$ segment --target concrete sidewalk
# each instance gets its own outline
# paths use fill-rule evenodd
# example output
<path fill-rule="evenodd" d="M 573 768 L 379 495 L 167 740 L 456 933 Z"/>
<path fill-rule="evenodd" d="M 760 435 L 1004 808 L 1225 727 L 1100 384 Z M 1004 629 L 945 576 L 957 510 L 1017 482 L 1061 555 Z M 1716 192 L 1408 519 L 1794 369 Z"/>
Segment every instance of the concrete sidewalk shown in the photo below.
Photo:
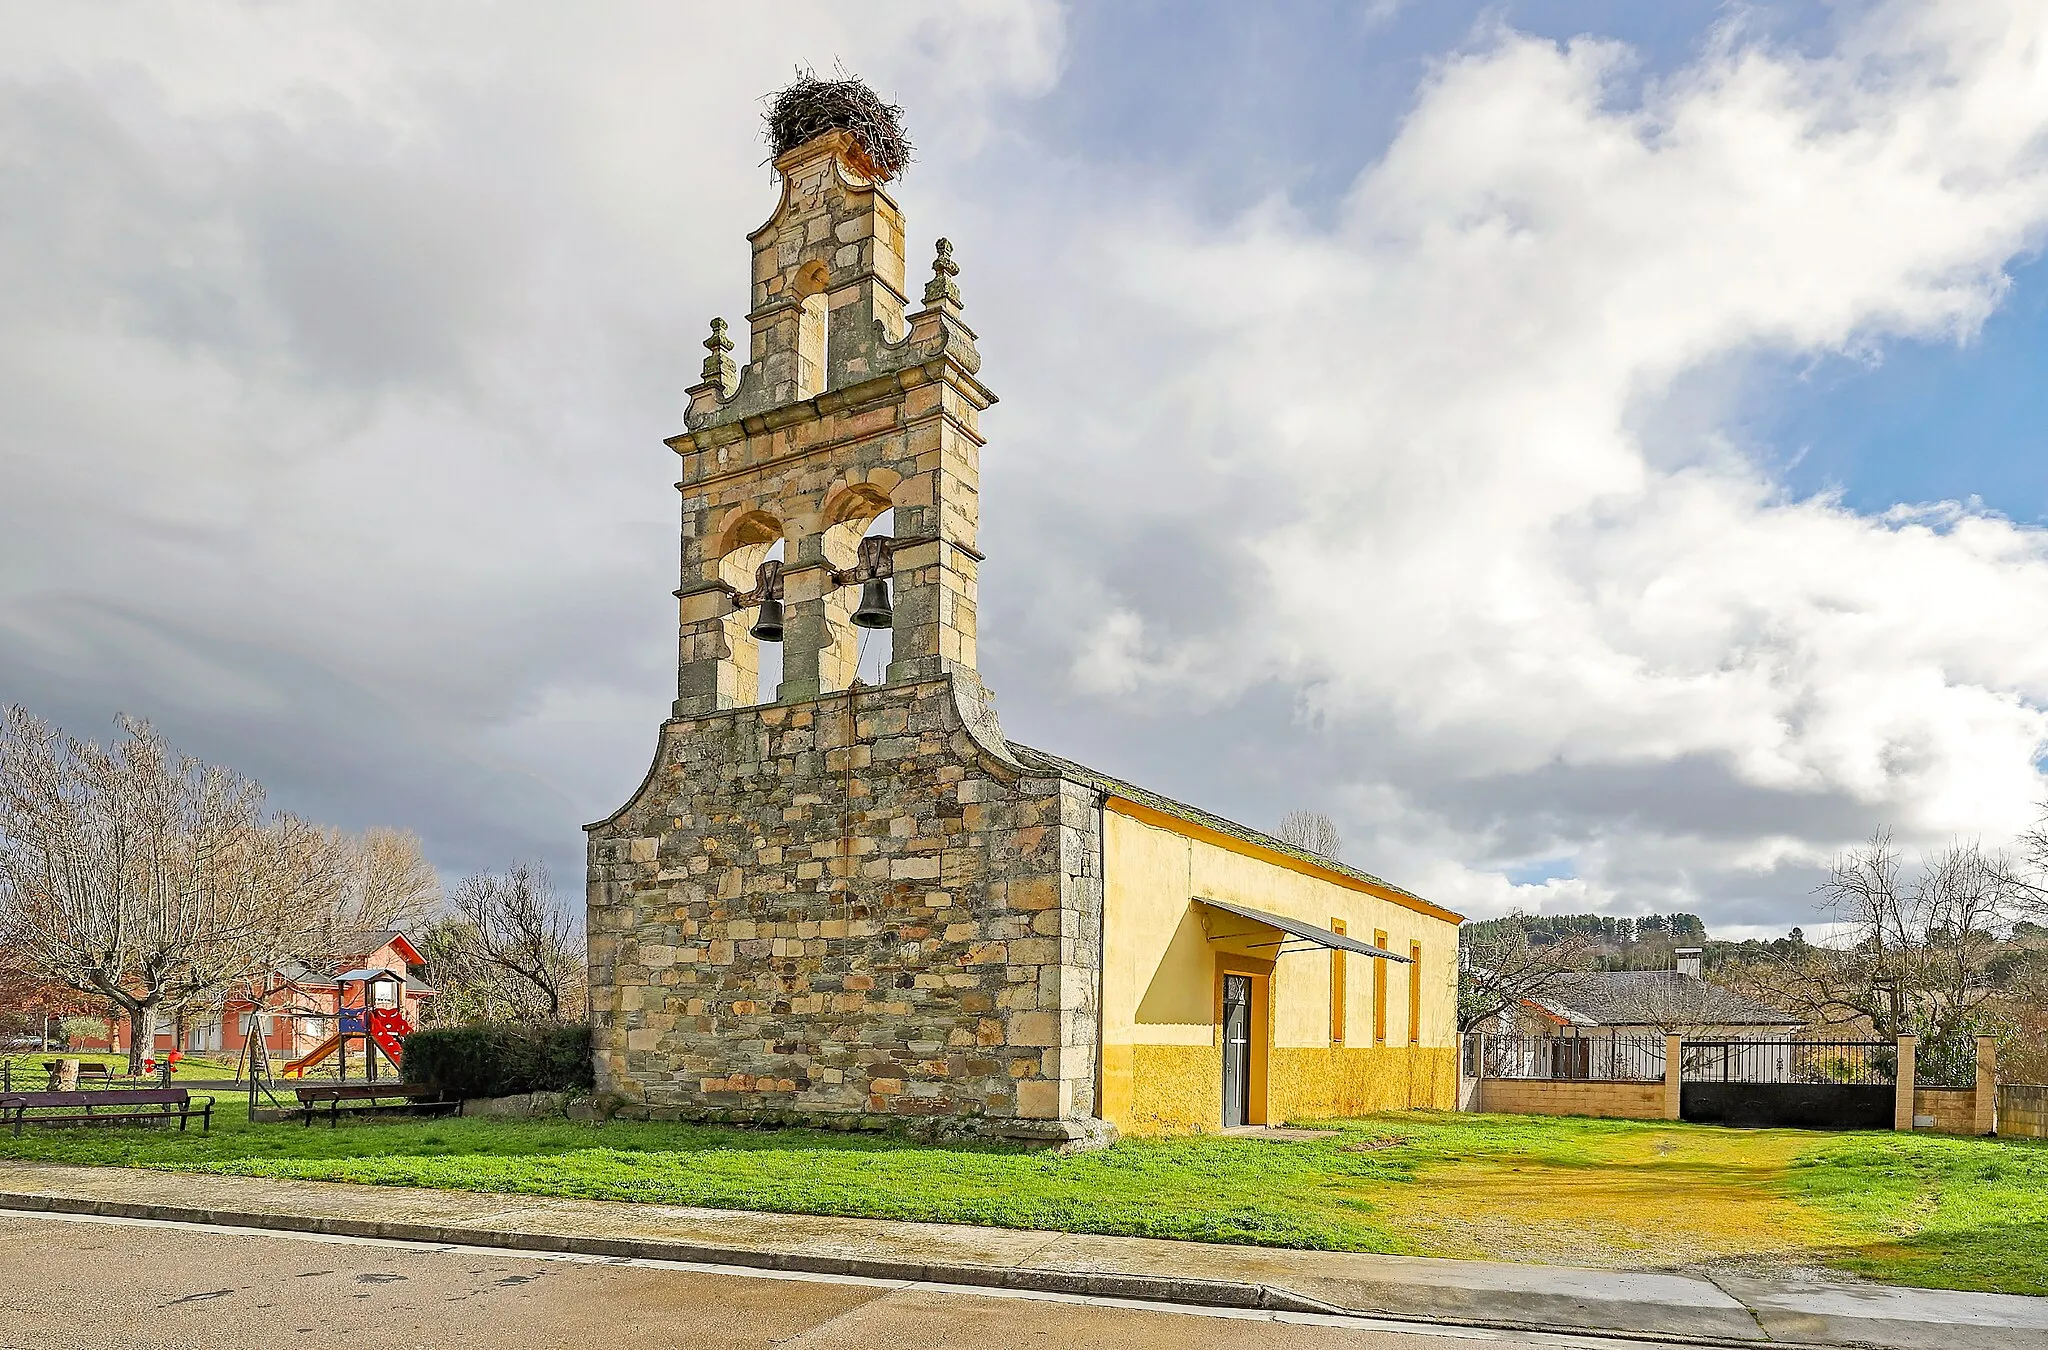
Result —
<path fill-rule="evenodd" d="M 1895 1350 L 2048 1350 L 2048 1299 L 1921 1290 L 1812 1280 L 1733 1278 L 1300 1251 L 962 1226 L 725 1211 L 668 1206 L 0 1161 L 0 1209 L 98 1215 L 749 1267 L 1298 1312 L 1344 1312 L 1508 1328 L 1608 1332 L 1682 1342 L 1883 1346 Z"/>

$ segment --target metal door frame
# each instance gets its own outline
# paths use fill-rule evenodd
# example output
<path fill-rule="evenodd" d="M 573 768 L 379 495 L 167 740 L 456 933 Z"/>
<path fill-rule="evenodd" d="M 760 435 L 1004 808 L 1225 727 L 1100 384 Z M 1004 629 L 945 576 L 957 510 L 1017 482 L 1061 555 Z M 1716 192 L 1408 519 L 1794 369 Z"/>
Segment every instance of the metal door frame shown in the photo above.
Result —
<path fill-rule="evenodd" d="M 1225 1042 L 1225 980 L 1231 976 L 1248 980 L 1248 1048 L 1244 1095 L 1246 1125 L 1268 1124 L 1267 1083 L 1268 1053 L 1271 1041 L 1272 961 L 1225 952 L 1217 954 L 1214 988 L 1215 1010 L 1215 1047 L 1219 1054 L 1219 1072 L 1216 1084 L 1219 1123 L 1221 1119 L 1223 1060 L 1229 1054 Z"/>
<path fill-rule="evenodd" d="M 1223 986 L 1221 1120 L 1225 1128 L 1247 1124 L 1250 1120 L 1250 1101 L 1252 982 L 1248 975 L 1226 973 L 1222 976 Z M 1231 994 L 1241 990 L 1242 999 L 1234 1001 Z M 1241 1031 L 1242 1040 L 1233 1040 L 1233 1031 Z"/>

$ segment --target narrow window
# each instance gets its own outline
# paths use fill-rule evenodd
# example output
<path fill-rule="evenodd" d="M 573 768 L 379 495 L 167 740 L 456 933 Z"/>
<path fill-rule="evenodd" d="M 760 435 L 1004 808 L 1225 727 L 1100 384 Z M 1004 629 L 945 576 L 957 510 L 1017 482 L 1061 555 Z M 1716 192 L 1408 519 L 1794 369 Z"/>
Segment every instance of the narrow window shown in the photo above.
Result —
<path fill-rule="evenodd" d="M 1346 953 L 1341 950 L 1332 950 L 1330 959 L 1330 1042 L 1341 1046 L 1345 1039 L 1345 1030 L 1347 999 L 1346 974 Z M 1331 918 L 1331 932 L 1344 935 L 1347 927 L 1342 919 Z"/>
<path fill-rule="evenodd" d="M 799 398 L 809 398 L 825 390 L 828 322 L 827 296 L 821 292 L 804 297 L 801 307 L 797 341 Z"/>
<path fill-rule="evenodd" d="M 1420 1045 L 1422 990 L 1422 944 L 1411 940 L 1410 951 L 1411 962 L 1409 970 L 1408 1007 L 1408 1040 L 1411 1045 Z"/>
<path fill-rule="evenodd" d="M 1375 1044 L 1385 1045 L 1387 1037 L 1387 961 L 1383 958 L 1375 958 L 1373 968 L 1373 1032 Z M 1373 946 L 1385 951 L 1389 935 L 1383 930 L 1374 930 Z"/>
<path fill-rule="evenodd" d="M 803 400 L 825 391 L 829 319 L 829 306 L 826 292 L 830 280 L 828 268 L 820 261 L 813 260 L 802 267 L 793 280 L 794 293 L 800 303 L 795 336 L 797 397 Z"/>

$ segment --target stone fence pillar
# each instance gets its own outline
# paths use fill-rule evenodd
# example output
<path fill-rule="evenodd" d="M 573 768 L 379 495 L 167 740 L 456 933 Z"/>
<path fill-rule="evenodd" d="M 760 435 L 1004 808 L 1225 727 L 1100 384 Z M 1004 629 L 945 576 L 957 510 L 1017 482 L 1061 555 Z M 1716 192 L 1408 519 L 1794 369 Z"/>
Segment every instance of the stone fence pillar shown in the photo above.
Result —
<path fill-rule="evenodd" d="M 1917 1036 L 1903 1035 L 1896 1038 L 1897 1070 L 1895 1085 L 1894 1130 L 1910 1131 L 1914 1128 Z"/>
<path fill-rule="evenodd" d="M 1996 1133 L 1996 1112 L 1998 1089 L 1996 1068 L 1997 1060 L 1996 1039 L 1989 1036 L 1979 1036 L 1975 1038 L 1976 1050 L 1976 1076 L 1973 1133 L 1980 1136 Z"/>
<path fill-rule="evenodd" d="M 1683 1040 L 1680 1035 L 1667 1033 L 1665 1040 L 1665 1060 L 1663 1118 L 1675 1121 L 1681 1119 L 1682 1085 L 1682 1052 Z"/>

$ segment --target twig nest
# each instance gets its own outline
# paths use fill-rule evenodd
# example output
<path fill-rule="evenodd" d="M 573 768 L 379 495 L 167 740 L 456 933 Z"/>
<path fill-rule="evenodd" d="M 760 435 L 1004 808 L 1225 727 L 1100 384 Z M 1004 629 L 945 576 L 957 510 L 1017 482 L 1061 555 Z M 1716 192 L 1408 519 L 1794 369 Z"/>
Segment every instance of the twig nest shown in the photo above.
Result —
<path fill-rule="evenodd" d="M 769 142 L 775 157 L 836 129 L 848 132 L 868 162 L 864 167 L 875 180 L 885 182 L 900 176 L 911 160 L 912 147 L 902 127 L 902 108 L 886 102 L 860 79 L 849 77 L 821 79 L 809 71 L 800 71 L 793 83 L 770 97 L 765 115 Z"/>

